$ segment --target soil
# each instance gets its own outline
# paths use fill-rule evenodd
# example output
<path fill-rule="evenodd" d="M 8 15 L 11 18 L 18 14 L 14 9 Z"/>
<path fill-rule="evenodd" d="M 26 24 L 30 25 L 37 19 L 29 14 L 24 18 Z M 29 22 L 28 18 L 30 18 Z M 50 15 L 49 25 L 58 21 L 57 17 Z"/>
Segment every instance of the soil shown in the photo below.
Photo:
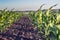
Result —
<path fill-rule="evenodd" d="M 30 19 L 29 18 L 29 17 L 24 16 L 22 17 L 17 21 L 12 24 L 7 30 L 1 33 L 0 34 L 0 40 L 46 40 L 43 38 L 44 34 L 39 35 L 37 27 L 34 26 L 36 25 L 33 25 Z"/>

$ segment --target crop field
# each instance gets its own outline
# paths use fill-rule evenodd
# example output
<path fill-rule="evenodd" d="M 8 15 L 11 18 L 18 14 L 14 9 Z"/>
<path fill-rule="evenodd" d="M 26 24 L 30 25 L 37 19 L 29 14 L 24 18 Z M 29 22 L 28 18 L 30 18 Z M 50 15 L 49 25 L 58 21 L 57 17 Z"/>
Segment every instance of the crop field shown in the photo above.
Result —
<path fill-rule="evenodd" d="M 16 12 L 11 10 L 11 11 L 4 9 L 0 11 L 0 40 L 60 40 L 60 12 L 55 12 L 51 11 L 52 8 L 56 6 L 57 5 L 54 5 L 49 8 L 45 11 L 43 11 L 41 10 L 44 5 L 45 4 L 41 5 L 39 10 L 33 12 L 29 11 L 31 12 L 28 12 L 28 14 L 26 14 L 23 12 Z"/>

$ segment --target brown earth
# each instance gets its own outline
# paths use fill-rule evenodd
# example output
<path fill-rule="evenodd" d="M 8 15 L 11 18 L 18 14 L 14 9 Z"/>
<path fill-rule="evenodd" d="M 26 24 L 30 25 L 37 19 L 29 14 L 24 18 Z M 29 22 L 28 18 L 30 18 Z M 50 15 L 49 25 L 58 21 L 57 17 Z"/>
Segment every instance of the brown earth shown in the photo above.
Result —
<path fill-rule="evenodd" d="M 22 17 L 17 21 L 12 24 L 7 30 L 1 33 L 0 34 L 0 40 L 45 40 L 43 37 L 44 34 L 40 34 L 39 36 L 38 32 L 38 28 L 34 26 L 29 18 L 30 17 L 23 16 L 25 17 Z"/>

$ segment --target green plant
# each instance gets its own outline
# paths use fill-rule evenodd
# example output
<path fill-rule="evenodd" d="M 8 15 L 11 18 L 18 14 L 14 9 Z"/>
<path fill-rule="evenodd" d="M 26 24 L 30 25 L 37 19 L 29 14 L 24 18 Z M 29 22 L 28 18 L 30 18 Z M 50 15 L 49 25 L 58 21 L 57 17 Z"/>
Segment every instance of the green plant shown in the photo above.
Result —
<path fill-rule="evenodd" d="M 32 23 L 36 25 L 39 29 L 39 33 L 43 33 L 45 34 L 45 39 L 48 40 L 59 40 L 59 38 L 58 38 L 60 34 L 59 35 L 60 31 L 59 33 L 60 30 L 59 28 L 60 26 L 59 27 L 60 24 L 60 19 L 58 18 L 60 18 L 60 14 L 51 12 L 51 9 L 57 5 L 57 4 L 52 6 L 44 12 L 41 10 L 41 9 L 44 4 L 43 5 L 42 4 L 40 8 L 37 12 L 29 13 L 31 20 L 32 18 Z M 59 16 L 57 16 L 58 14 Z M 58 23 L 59 25 L 57 25 Z M 44 31 L 45 32 L 43 32 L 43 31 Z"/>
<path fill-rule="evenodd" d="M 0 30 L 1 32 L 5 30 L 14 22 L 23 15 L 22 13 L 18 13 L 11 10 L 11 11 L 4 9 L 5 10 L 1 10 L 0 13 Z"/>

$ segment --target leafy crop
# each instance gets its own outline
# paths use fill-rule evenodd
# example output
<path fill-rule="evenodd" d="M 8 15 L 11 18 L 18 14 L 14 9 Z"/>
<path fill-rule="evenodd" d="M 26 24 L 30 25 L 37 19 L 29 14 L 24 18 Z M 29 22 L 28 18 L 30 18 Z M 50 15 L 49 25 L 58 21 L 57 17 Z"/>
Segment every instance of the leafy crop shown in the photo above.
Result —
<path fill-rule="evenodd" d="M 41 9 L 44 4 L 42 5 L 41 5 L 40 9 L 36 12 L 30 12 L 29 15 L 32 21 L 32 23 L 36 25 L 38 27 L 36 28 L 40 28 L 38 30 L 40 31 L 38 32 L 46 35 L 44 36 L 46 40 L 60 40 L 60 14 L 58 13 L 51 12 L 51 9 L 57 5 L 57 4 L 52 6 L 49 8 L 48 8 L 44 13 Z"/>
<path fill-rule="evenodd" d="M 0 13 L 0 30 L 1 32 L 5 30 L 14 22 L 23 15 L 21 14 L 23 13 L 18 13 L 11 10 L 12 11 L 9 11 L 5 9 L 3 10 L 1 10 Z"/>

